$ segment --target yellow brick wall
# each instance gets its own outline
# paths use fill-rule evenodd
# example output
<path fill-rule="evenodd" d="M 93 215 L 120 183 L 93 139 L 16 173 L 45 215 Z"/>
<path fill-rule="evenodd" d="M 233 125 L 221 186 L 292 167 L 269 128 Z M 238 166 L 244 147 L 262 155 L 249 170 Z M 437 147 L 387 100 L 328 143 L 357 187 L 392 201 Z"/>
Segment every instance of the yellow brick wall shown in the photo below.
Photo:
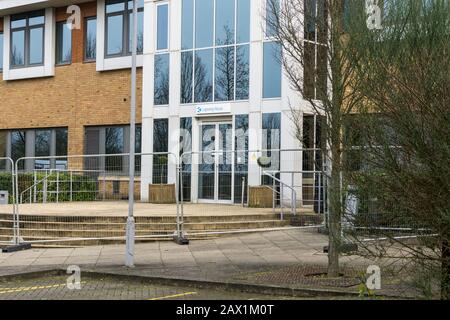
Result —
<path fill-rule="evenodd" d="M 66 66 L 57 66 L 54 77 L 11 81 L 0 81 L 0 129 L 44 128 L 51 127 L 68 127 L 68 155 L 84 154 L 84 127 L 94 125 L 106 125 L 125 124 L 129 123 L 131 71 L 128 69 L 103 72 L 96 72 L 94 63 L 83 63 L 79 62 Z M 141 115 L 142 69 L 138 69 L 137 92 L 137 122 L 141 123 Z"/>

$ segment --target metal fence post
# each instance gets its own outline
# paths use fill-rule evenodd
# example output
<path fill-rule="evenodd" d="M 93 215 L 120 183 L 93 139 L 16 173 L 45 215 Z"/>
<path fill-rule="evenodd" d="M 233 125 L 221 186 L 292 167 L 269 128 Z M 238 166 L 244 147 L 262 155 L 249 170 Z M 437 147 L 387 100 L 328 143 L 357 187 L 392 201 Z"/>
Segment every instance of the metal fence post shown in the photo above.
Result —
<path fill-rule="evenodd" d="M 245 177 L 242 177 L 242 183 L 241 190 L 242 188 L 241 195 L 241 203 L 242 207 L 244 207 L 244 203 L 245 189 Z"/>
<path fill-rule="evenodd" d="M 59 201 L 59 171 L 55 172 L 57 173 L 56 180 L 56 203 L 60 202 Z"/>
<path fill-rule="evenodd" d="M 70 171 L 70 186 L 69 184 L 70 192 L 69 190 L 70 194 L 70 201 L 74 200 L 73 199 L 73 193 L 72 195 L 73 191 L 73 171 Z"/>

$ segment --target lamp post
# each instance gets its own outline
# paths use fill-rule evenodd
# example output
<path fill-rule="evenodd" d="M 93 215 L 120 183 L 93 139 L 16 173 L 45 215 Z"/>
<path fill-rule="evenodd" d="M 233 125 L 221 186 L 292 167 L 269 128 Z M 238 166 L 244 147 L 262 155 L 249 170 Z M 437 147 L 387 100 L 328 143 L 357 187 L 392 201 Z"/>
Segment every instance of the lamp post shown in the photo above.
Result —
<path fill-rule="evenodd" d="M 133 23 L 132 28 L 132 57 L 131 80 L 131 94 L 130 117 L 130 122 L 129 167 L 129 186 L 128 195 L 129 201 L 128 214 L 126 226 L 126 244 L 125 265 L 132 268 L 134 264 L 135 227 L 134 212 L 134 191 L 135 159 L 135 135 L 136 101 L 136 80 L 137 68 L 136 64 L 137 46 L 137 33 L 138 29 L 137 12 L 137 0 L 133 0 L 133 4 L 132 19 Z"/>

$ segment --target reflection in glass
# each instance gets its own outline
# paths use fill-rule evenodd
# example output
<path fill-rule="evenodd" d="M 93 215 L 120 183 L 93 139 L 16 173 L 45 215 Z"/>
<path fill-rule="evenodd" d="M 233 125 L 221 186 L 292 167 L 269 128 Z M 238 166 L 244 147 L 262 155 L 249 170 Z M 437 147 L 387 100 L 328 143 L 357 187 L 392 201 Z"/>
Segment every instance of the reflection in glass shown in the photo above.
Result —
<path fill-rule="evenodd" d="M 216 42 L 215 40 L 216 45 L 225 45 L 234 43 L 234 24 L 235 14 L 234 1 L 226 0 L 216 0 L 216 17 L 215 21 L 216 25 Z"/>
<path fill-rule="evenodd" d="M 276 35 L 277 33 L 277 28 L 276 30 L 277 22 L 277 13 L 279 6 L 280 8 L 280 4 L 279 0 L 266 0 L 266 37 L 272 37 Z"/>
<path fill-rule="evenodd" d="M 125 3 L 122 1 L 124 0 L 111 0 L 107 2 L 106 7 L 106 13 L 110 13 L 123 11 L 125 8 Z"/>
<path fill-rule="evenodd" d="M 123 47 L 123 41 L 122 43 L 123 35 L 123 15 L 117 15 L 115 16 L 109 16 L 107 19 L 107 25 L 108 29 L 107 36 L 107 55 L 121 54 Z"/>
<path fill-rule="evenodd" d="M 55 149 L 55 155 L 58 156 L 65 156 L 67 155 L 68 143 L 68 130 L 65 128 L 55 129 L 56 144 Z M 67 158 L 57 158 L 56 161 L 56 168 L 59 169 L 67 169 Z"/>
<path fill-rule="evenodd" d="M 195 102 L 208 102 L 212 101 L 213 75 L 213 52 L 212 48 L 207 50 L 200 50 L 195 52 L 195 61 L 194 84 L 194 96 Z"/>
<path fill-rule="evenodd" d="M 11 22 L 11 28 L 21 28 L 26 26 L 26 20 L 25 18 L 19 19 L 15 19 L 13 18 Z"/>
<path fill-rule="evenodd" d="M 30 46 L 29 59 L 30 59 L 29 63 L 32 64 L 42 64 L 43 62 L 43 46 L 44 30 L 41 26 L 41 28 L 35 28 L 30 30 Z"/>
<path fill-rule="evenodd" d="M 281 51 L 281 47 L 279 43 L 275 42 L 265 42 L 263 46 L 263 61 L 263 98 L 277 98 L 281 96 L 281 79 L 282 71 L 280 57 Z"/>
<path fill-rule="evenodd" d="M 241 43 L 250 42 L 250 0 L 237 0 L 237 18 L 236 42 Z"/>
<path fill-rule="evenodd" d="M 51 130 L 35 130 L 35 157 L 41 157 L 50 156 L 51 134 Z M 35 162 L 35 169 L 50 169 L 50 159 L 36 159 Z"/>
<path fill-rule="evenodd" d="M 57 50 L 57 63 L 61 64 L 62 63 L 71 63 L 72 47 L 72 32 L 70 28 L 69 29 L 69 24 L 63 23 L 58 23 L 56 28 Z"/>
<path fill-rule="evenodd" d="M 96 31 L 97 19 L 95 18 L 88 18 L 86 22 L 85 44 L 85 59 L 88 60 L 95 60 L 96 58 Z"/>
<path fill-rule="evenodd" d="M 195 11 L 196 22 L 195 23 L 195 42 L 196 48 L 210 47 L 213 45 L 214 15 L 213 4 L 214 4 L 213 0 L 196 0 Z"/>
<path fill-rule="evenodd" d="M 154 126 L 153 131 L 153 153 L 164 153 L 168 152 L 168 119 L 155 119 L 153 123 Z M 153 155 L 153 176 L 152 183 L 157 184 L 167 184 L 168 157 L 165 153 L 161 155 Z"/>
<path fill-rule="evenodd" d="M 236 95 L 235 100 L 247 100 L 249 97 L 249 45 L 242 45 L 236 47 Z"/>
<path fill-rule="evenodd" d="M 8 132 L 5 130 L 1 131 L 0 132 L 0 158 L 5 158 L 7 155 L 7 144 Z M 0 171 L 2 171 L 6 170 L 7 166 L 7 161 L 5 160 L 0 160 Z M 10 169 L 10 164 L 9 167 Z"/>
<path fill-rule="evenodd" d="M 25 131 L 12 131 L 11 134 L 11 157 L 15 163 L 19 158 L 25 157 L 25 153 L 26 137 Z M 24 161 L 20 161 L 18 165 L 19 170 L 24 168 Z"/>
<path fill-rule="evenodd" d="M 187 117 L 185 118 L 180 118 L 180 160 L 182 168 L 182 182 L 183 200 L 190 201 L 191 191 L 191 171 L 192 155 L 188 153 L 192 151 L 192 118 Z"/>
<path fill-rule="evenodd" d="M 242 179 L 245 179 L 244 192 L 244 201 L 246 201 L 246 187 L 248 183 L 248 148 L 248 134 L 249 124 L 248 115 L 236 115 L 235 118 L 235 160 L 235 174 L 234 199 L 235 203 L 240 203 L 242 199 Z"/>
<path fill-rule="evenodd" d="M 234 66 L 235 58 L 235 46 L 229 46 L 227 47 L 221 47 L 216 49 L 215 72 L 215 101 L 227 101 L 234 100 L 234 75 L 235 70 Z"/>
<path fill-rule="evenodd" d="M 138 22 L 137 43 L 137 53 L 139 54 L 143 52 L 143 19 L 144 15 L 143 11 L 139 11 L 138 14 Z M 132 50 L 132 38 L 133 18 L 132 13 L 129 13 L 129 20 L 128 18 L 129 24 L 129 51 L 131 54 Z"/>
<path fill-rule="evenodd" d="M 203 153 L 200 157 L 199 170 L 199 198 L 213 200 L 215 196 L 215 165 L 214 156 L 211 152 L 215 150 L 215 125 L 201 125 L 201 150 Z"/>
<path fill-rule="evenodd" d="M 182 3 L 182 43 L 181 47 L 184 51 L 184 49 L 193 49 L 193 20 L 194 4 L 194 0 L 183 0 Z"/>
<path fill-rule="evenodd" d="M 180 98 L 181 103 L 192 103 L 193 99 L 192 100 L 193 90 L 193 51 L 183 52 L 181 54 L 181 93 L 181 100 Z"/>
<path fill-rule="evenodd" d="M 271 166 L 266 170 L 274 171 L 279 170 L 280 166 L 280 151 L 279 151 L 281 144 L 281 137 L 280 133 L 281 125 L 281 113 L 264 113 L 262 119 L 262 149 L 269 151 L 263 152 L 265 156 L 270 157 L 271 161 Z M 262 179 L 269 184 L 273 181 L 267 177 Z M 276 151 L 270 151 L 272 150 L 278 150 Z"/>
<path fill-rule="evenodd" d="M 161 5 L 157 6 L 157 50 L 161 50 L 168 49 L 168 4 L 163 4 L 165 5 Z"/>
<path fill-rule="evenodd" d="M 155 55 L 154 74 L 155 72 L 154 81 L 154 105 L 165 105 L 169 104 L 169 53 L 166 54 L 161 54 Z"/>
<path fill-rule="evenodd" d="M 24 65 L 25 63 L 25 31 L 21 30 L 23 31 L 16 31 L 12 32 L 11 47 L 11 65 L 14 66 Z"/>
<path fill-rule="evenodd" d="M 123 127 L 107 127 L 105 130 L 105 154 L 120 154 L 124 152 L 124 131 Z M 110 171 L 122 171 L 122 156 L 107 156 L 105 160 L 105 170 Z"/>
<path fill-rule="evenodd" d="M 219 151 L 220 151 L 218 159 L 218 200 L 231 200 L 232 194 L 232 152 L 232 124 L 228 123 L 229 124 L 219 124 Z"/>

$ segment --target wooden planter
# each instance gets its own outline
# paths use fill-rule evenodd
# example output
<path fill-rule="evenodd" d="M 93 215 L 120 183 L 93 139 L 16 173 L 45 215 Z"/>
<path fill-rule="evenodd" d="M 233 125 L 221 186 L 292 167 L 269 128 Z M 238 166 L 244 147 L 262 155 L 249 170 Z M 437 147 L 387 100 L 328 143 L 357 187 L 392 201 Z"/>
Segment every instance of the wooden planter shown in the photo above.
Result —
<path fill-rule="evenodd" d="M 265 186 L 249 186 L 249 207 L 262 208 L 271 208 L 273 205 L 273 191 L 267 187 Z"/>
<path fill-rule="evenodd" d="M 171 204 L 176 203 L 175 192 L 175 184 L 150 184 L 149 187 L 149 201 L 150 203 L 161 204 Z"/>

